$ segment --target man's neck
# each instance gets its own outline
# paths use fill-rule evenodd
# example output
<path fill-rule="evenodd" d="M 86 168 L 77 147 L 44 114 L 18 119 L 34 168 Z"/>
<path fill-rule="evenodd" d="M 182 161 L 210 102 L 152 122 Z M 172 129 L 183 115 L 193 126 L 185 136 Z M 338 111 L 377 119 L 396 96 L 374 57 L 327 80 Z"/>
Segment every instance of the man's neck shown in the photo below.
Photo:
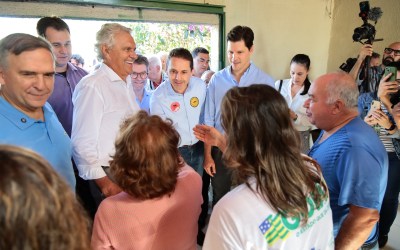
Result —
<path fill-rule="evenodd" d="M 200 78 L 201 78 L 202 74 L 198 73 L 199 72 L 194 71 L 193 76 Z"/>
<path fill-rule="evenodd" d="M 17 105 L 10 101 L 10 99 L 0 91 L 0 96 L 1 96 L 12 106 L 23 113 L 29 117 L 33 119 L 44 121 L 44 114 L 43 107 L 31 110 Z"/>
<path fill-rule="evenodd" d="M 161 84 L 163 77 L 162 73 L 161 72 L 160 79 L 159 77 L 158 81 L 154 82 L 156 86 L 159 86 Z"/>
<path fill-rule="evenodd" d="M 237 82 L 239 83 L 241 78 L 250 66 L 250 62 L 248 65 L 248 66 L 243 69 L 243 70 L 239 71 L 235 71 L 232 69 L 232 65 L 231 68 L 231 72 Z"/>
<path fill-rule="evenodd" d="M 134 90 L 135 96 L 137 97 L 139 101 L 142 101 L 144 94 L 144 89 L 139 90 L 135 89 Z"/>
<path fill-rule="evenodd" d="M 120 74 L 117 73 L 114 69 L 108 62 L 104 61 L 102 62 L 106 65 L 108 65 L 106 66 L 110 69 L 121 78 L 121 80 L 125 82 L 126 84 L 127 82 L 127 80 L 128 74 L 124 75 Z"/>
<path fill-rule="evenodd" d="M 334 123 L 334 126 L 329 129 L 325 130 L 319 142 L 320 143 L 321 143 L 327 139 L 332 135 L 350 122 L 359 115 L 357 111 L 350 111 L 349 113 L 345 115 L 341 118 L 340 119 L 336 119 L 337 121 L 338 122 Z"/>
<path fill-rule="evenodd" d="M 64 66 L 60 66 L 62 67 L 56 66 L 55 71 L 58 73 L 62 73 L 67 71 L 67 64 Z"/>

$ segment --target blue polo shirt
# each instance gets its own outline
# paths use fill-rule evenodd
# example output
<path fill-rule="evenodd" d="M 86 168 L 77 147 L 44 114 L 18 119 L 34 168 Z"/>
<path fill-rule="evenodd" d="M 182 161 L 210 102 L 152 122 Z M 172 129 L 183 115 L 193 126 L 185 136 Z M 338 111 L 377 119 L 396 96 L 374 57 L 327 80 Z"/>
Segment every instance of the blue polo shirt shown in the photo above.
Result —
<path fill-rule="evenodd" d="M 349 212 L 349 205 L 354 205 L 360 207 L 374 209 L 380 211 L 387 183 L 388 169 L 388 156 L 382 143 L 373 129 L 363 121 L 360 117 L 356 117 L 321 143 L 319 143 L 322 133 L 310 150 L 309 155 L 317 161 L 320 165 L 329 190 L 330 198 L 330 203 L 333 215 L 334 233 L 336 238 L 342 224 Z M 372 231 L 366 243 L 371 243 L 375 241 L 378 233 L 376 225 Z"/>
<path fill-rule="evenodd" d="M 234 87 L 245 87 L 249 86 L 253 84 L 265 84 L 274 87 L 274 79 L 270 76 L 251 63 L 248 69 L 244 73 L 239 82 L 237 82 L 231 72 L 231 65 L 215 73 L 211 79 L 209 83 L 207 91 L 207 95 L 204 114 L 204 121 L 206 125 L 212 126 L 221 132 L 223 132 L 223 129 L 221 125 L 221 115 L 220 111 L 222 99 L 225 95 L 228 90 Z"/>
<path fill-rule="evenodd" d="M 179 145 L 179 147 L 186 145 L 192 145 L 198 142 L 193 133 L 193 127 L 202 122 L 202 116 L 206 94 L 206 84 L 199 78 L 195 77 L 191 77 L 187 88 L 184 94 L 176 93 L 173 89 L 169 80 L 164 81 L 153 93 L 150 102 L 150 111 L 151 115 L 158 115 L 164 119 L 168 118 L 172 120 L 175 128 L 178 132 L 181 138 Z"/>
<path fill-rule="evenodd" d="M 18 110 L 4 99 L 3 97 L 0 97 L 0 144 L 9 144 L 28 148 L 38 153 L 49 162 L 52 166 L 67 182 L 75 191 L 75 178 L 72 165 L 71 156 L 71 144 L 68 135 L 63 128 L 49 103 L 46 103 L 43 109 L 45 121 L 37 120 L 31 118 L 22 112 Z"/>

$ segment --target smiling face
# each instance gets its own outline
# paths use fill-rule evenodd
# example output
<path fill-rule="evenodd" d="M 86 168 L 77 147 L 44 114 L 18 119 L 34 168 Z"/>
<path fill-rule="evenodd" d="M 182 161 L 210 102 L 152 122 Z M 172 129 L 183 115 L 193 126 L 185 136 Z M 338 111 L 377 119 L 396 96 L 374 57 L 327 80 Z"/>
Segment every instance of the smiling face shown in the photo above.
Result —
<path fill-rule="evenodd" d="M 227 51 L 228 55 L 228 59 L 231 64 L 232 72 L 234 74 L 242 74 L 250 65 L 251 56 L 254 50 L 254 49 L 253 45 L 250 50 L 246 47 L 244 40 L 241 40 L 236 42 L 228 41 L 228 49 Z"/>
<path fill-rule="evenodd" d="M 136 49 L 136 45 L 133 38 L 130 33 L 121 31 L 114 34 L 114 43 L 112 47 L 108 47 L 104 44 L 102 45 L 102 49 L 104 57 L 104 63 L 109 67 L 124 81 L 126 81 L 127 76 L 132 73 L 132 67 L 133 61 L 137 58 Z"/>
<path fill-rule="evenodd" d="M 292 63 L 290 66 L 290 73 L 292 81 L 293 84 L 300 85 L 304 84 L 304 82 L 308 74 L 308 71 L 304 65 L 296 63 Z"/>
<path fill-rule="evenodd" d="M 196 57 L 195 57 L 193 61 L 195 63 L 193 64 L 194 70 L 194 74 L 195 76 L 200 78 L 204 72 L 208 69 L 210 60 L 209 58 L 209 54 L 203 53 L 198 53 Z"/>
<path fill-rule="evenodd" d="M 144 88 L 147 80 L 147 69 L 145 64 L 140 64 L 134 63 L 132 68 L 133 70 L 133 71 L 131 75 L 132 84 L 135 91 L 143 91 Z M 142 75 L 146 77 L 142 78 Z M 135 76 L 136 78 L 133 77 Z"/>
<path fill-rule="evenodd" d="M 45 38 L 52 44 L 53 50 L 56 57 L 56 71 L 59 72 L 65 72 L 67 67 L 67 64 L 70 59 L 72 55 L 72 50 L 71 43 L 70 34 L 67 29 L 61 30 L 57 30 L 52 27 L 48 27 L 46 30 L 45 34 Z"/>
<path fill-rule="evenodd" d="M 175 92 L 182 94 L 185 92 L 189 84 L 192 73 L 191 65 L 190 61 L 187 60 L 182 58 L 175 57 L 171 57 L 167 68 L 168 69 L 168 73 L 169 79 L 173 88 Z"/>
<path fill-rule="evenodd" d="M 42 114 L 42 108 L 53 91 L 54 83 L 54 77 L 55 67 L 52 55 L 48 50 L 41 48 L 30 51 L 23 52 L 19 55 L 10 54 L 8 57 L 7 67 L 3 68 L 0 67 L 0 82 L 2 83 L 1 92 L 4 98 L 13 106 L 27 115 L 36 119 L 38 114 Z"/>

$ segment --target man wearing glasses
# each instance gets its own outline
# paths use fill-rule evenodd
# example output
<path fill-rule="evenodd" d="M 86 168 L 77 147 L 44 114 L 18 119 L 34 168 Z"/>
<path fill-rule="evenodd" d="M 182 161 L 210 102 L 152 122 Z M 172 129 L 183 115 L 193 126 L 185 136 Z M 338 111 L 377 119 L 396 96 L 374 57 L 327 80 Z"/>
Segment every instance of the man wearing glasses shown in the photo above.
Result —
<path fill-rule="evenodd" d="M 391 63 L 400 61 L 400 42 L 394 42 L 384 49 L 384 52 L 382 58 L 382 65 L 375 67 L 370 67 L 368 71 L 368 75 L 362 70 L 364 63 L 365 58 L 368 56 L 372 56 L 373 49 L 372 45 L 366 44 L 362 46 L 359 55 L 355 64 L 349 74 L 355 79 L 359 86 L 360 93 L 370 92 L 377 91 L 379 83 L 383 75 L 385 67 Z"/>
<path fill-rule="evenodd" d="M 139 55 L 137 55 L 137 59 L 133 62 L 132 69 L 133 71 L 130 75 L 134 92 L 135 92 L 136 97 L 136 101 L 141 109 L 147 112 L 148 113 L 150 113 L 150 102 L 151 92 L 148 92 L 145 88 L 146 83 L 148 79 L 148 70 L 149 64 L 148 60 L 145 56 Z"/>

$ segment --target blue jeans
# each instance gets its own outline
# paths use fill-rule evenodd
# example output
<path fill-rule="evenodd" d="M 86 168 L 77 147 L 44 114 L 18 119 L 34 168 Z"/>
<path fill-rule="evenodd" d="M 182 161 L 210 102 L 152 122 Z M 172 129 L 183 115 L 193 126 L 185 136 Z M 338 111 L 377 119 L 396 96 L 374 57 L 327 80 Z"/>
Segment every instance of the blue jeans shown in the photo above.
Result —
<path fill-rule="evenodd" d="M 397 214 L 398 204 L 399 203 L 398 198 L 400 190 L 400 161 L 395 152 L 391 153 L 388 153 L 389 162 L 388 179 L 387 185 L 382 205 L 380 212 L 379 229 L 379 234 L 382 235 L 388 235 L 388 234 Z"/>
<path fill-rule="evenodd" d="M 183 146 L 178 148 L 179 152 L 187 164 L 193 168 L 201 177 L 203 173 L 204 149 L 204 145 L 203 142 L 199 141 L 198 142 L 192 145 L 187 146 Z"/>

